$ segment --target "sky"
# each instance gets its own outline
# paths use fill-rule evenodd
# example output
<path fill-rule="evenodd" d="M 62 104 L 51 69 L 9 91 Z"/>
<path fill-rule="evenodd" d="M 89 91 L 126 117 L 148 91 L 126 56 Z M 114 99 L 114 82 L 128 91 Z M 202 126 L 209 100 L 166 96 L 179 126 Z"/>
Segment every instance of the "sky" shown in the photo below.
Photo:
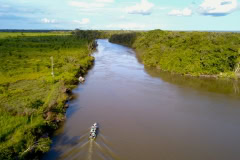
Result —
<path fill-rule="evenodd" d="M 127 30 L 150 30 L 154 29 L 171 30 L 189 30 L 240 31 L 240 0 L 0 0 L 0 29 L 54 29 L 58 30 L 65 29 L 83 29 L 116 30 L 122 29 Z"/>

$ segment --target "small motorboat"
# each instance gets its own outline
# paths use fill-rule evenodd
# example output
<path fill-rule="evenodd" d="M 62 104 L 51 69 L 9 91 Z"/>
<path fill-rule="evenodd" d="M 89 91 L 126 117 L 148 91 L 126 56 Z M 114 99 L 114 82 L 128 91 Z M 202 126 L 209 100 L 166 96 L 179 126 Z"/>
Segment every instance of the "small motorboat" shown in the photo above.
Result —
<path fill-rule="evenodd" d="M 97 122 L 96 124 L 95 122 L 91 127 L 90 131 L 90 135 L 89 138 L 94 140 L 97 136 L 98 126 Z"/>

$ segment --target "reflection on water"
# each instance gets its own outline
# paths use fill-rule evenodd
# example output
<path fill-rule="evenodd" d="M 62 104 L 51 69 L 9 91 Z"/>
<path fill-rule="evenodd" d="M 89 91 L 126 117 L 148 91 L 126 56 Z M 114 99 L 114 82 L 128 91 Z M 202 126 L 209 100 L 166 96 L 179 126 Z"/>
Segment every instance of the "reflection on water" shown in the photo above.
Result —
<path fill-rule="evenodd" d="M 53 159 L 63 159 L 69 160 L 73 159 L 110 160 L 114 159 L 133 160 L 153 160 L 157 159 L 170 160 L 225 160 L 227 159 L 236 160 L 240 158 L 240 154 L 239 150 L 240 146 L 240 113 L 239 82 L 228 80 L 221 80 L 187 77 L 175 75 L 144 67 L 141 63 L 139 63 L 133 50 L 123 46 L 110 43 L 106 40 L 98 40 L 98 50 L 94 55 L 96 59 L 95 65 L 86 77 L 86 82 L 80 85 L 74 91 L 76 98 L 70 102 L 70 107 L 67 112 L 67 119 L 62 128 L 57 131 L 53 139 L 53 144 L 50 151 L 43 158 L 44 160 Z M 90 126 L 97 121 L 100 125 L 100 133 L 95 141 L 89 141 L 88 137 Z"/>
<path fill-rule="evenodd" d="M 160 70 L 152 68 L 145 67 L 145 71 L 150 75 L 153 77 L 160 78 L 165 81 L 170 83 L 182 86 L 189 87 L 199 90 L 211 92 L 219 93 L 223 94 L 228 95 L 239 98 L 240 94 L 239 90 L 240 84 L 240 82 L 236 80 L 228 79 L 220 79 L 212 78 L 196 77 L 184 76 L 175 74 L 171 74 L 167 72 L 164 72 Z"/>

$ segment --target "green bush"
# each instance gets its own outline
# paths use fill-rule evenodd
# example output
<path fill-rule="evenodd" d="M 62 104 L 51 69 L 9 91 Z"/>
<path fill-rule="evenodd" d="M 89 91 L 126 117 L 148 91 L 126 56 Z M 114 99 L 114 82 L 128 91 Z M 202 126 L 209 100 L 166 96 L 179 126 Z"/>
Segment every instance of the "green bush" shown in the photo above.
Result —
<path fill-rule="evenodd" d="M 206 74 L 211 75 L 217 75 L 221 73 L 234 72 L 236 66 L 239 62 L 240 54 L 239 55 L 240 41 L 240 34 L 236 33 L 226 33 L 204 32 L 177 32 L 157 30 L 153 30 L 153 31 L 137 33 L 119 34 L 113 35 L 109 40 L 114 43 L 119 43 L 136 49 L 142 60 L 145 65 L 159 68 L 164 70 L 181 74 L 202 75 Z"/>
<path fill-rule="evenodd" d="M 38 99 L 38 100 L 35 101 L 31 103 L 31 108 L 33 108 L 37 109 L 43 105 L 45 103 L 43 101 Z"/>

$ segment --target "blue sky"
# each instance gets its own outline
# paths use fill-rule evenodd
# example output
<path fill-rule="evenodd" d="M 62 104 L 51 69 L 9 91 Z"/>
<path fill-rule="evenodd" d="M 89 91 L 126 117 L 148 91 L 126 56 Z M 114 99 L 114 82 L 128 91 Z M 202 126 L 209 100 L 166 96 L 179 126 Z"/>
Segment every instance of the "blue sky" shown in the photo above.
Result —
<path fill-rule="evenodd" d="M 0 0 L 0 29 L 73 29 L 77 28 L 86 29 L 122 29 L 145 30 L 155 29 L 172 30 L 224 30 L 228 31 L 231 30 L 240 31 L 240 5 L 239 0 L 167 0 L 85 0 Z"/>

